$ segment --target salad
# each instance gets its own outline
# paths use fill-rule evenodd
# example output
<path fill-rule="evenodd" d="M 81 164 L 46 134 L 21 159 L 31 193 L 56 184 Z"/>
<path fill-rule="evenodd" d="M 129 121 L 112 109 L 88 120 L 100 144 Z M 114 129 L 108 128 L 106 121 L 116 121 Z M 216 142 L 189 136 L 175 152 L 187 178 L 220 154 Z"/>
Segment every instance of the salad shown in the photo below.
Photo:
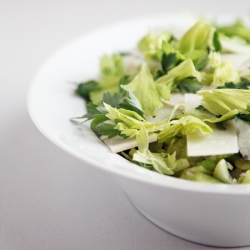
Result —
<path fill-rule="evenodd" d="M 199 20 L 178 38 L 170 31 L 154 32 L 150 31 L 138 41 L 136 49 L 126 52 L 105 55 L 100 58 L 100 76 L 96 79 L 78 83 L 74 92 L 86 100 L 87 113 L 80 117 L 72 118 L 72 121 L 90 121 L 91 130 L 109 147 L 111 151 L 144 168 L 177 178 L 201 182 L 237 184 L 250 184 L 250 36 L 250 31 L 242 21 L 238 20 L 234 23 L 227 26 L 219 26 L 205 20 Z"/>

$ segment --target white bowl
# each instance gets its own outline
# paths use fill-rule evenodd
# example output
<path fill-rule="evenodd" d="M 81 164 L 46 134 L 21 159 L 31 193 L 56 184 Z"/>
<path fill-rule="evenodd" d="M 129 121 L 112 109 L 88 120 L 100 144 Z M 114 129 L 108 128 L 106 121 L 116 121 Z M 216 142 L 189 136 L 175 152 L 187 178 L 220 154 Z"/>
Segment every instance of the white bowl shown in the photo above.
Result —
<path fill-rule="evenodd" d="M 250 245 L 250 185 L 205 184 L 182 180 L 162 175 L 137 166 L 114 154 L 93 134 L 88 123 L 78 126 L 69 121 L 71 117 L 81 116 L 86 113 L 84 101 L 73 94 L 74 84 L 68 82 L 78 82 L 97 78 L 99 70 L 99 57 L 105 54 L 133 49 L 140 38 L 147 33 L 149 27 L 174 28 L 177 35 L 195 22 L 194 18 L 177 14 L 168 14 L 123 22 L 94 32 L 88 35 L 81 37 L 58 51 L 42 65 L 31 85 L 28 98 L 28 107 L 31 118 L 42 133 L 60 148 L 80 159 L 90 167 L 96 167 L 102 170 L 108 171 L 113 174 L 134 205 L 149 219 L 160 227 L 171 233 L 187 240 L 211 246 L 228 247 L 233 247 Z M 232 20 L 232 17 L 224 17 L 224 20 Z"/>

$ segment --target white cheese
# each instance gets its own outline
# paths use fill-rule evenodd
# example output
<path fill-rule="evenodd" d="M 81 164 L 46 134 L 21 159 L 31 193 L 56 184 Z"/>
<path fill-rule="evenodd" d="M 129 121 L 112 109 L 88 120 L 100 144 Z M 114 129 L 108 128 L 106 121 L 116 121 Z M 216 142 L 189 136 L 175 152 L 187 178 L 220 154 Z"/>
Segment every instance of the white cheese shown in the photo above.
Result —
<path fill-rule="evenodd" d="M 185 94 L 179 93 L 171 93 L 170 99 L 171 100 L 167 101 L 163 99 L 162 101 L 168 105 L 172 107 L 173 107 L 178 104 L 183 103 L 185 102 L 184 95 Z"/>
<path fill-rule="evenodd" d="M 236 131 L 235 124 L 235 120 L 231 120 L 224 123 L 226 130 L 221 130 L 217 129 L 215 125 L 211 124 L 213 130 L 213 134 L 209 135 L 205 135 L 200 132 L 198 132 L 187 135 L 187 152 L 188 156 L 201 156 L 216 155 L 236 153 L 238 152 L 238 147 Z M 195 94 L 185 94 L 185 102 L 187 106 L 187 112 L 189 108 L 194 108 L 200 105 L 201 97 Z"/>
<path fill-rule="evenodd" d="M 185 111 L 190 111 L 188 110 L 193 109 L 199 106 L 201 102 L 202 96 L 195 94 L 185 94 L 185 97 L 184 97 L 186 108 L 185 106 Z"/>
<path fill-rule="evenodd" d="M 239 150 L 243 157 L 249 160 L 250 160 L 250 139 L 249 141 L 250 135 L 250 125 L 241 120 L 237 119 L 236 120 L 236 129 L 238 136 L 238 140 Z"/>
<path fill-rule="evenodd" d="M 164 107 L 160 109 L 157 109 L 155 113 L 155 116 L 153 117 L 150 115 L 146 116 L 147 121 L 150 122 L 154 123 L 157 122 L 161 121 L 167 118 L 168 118 L 172 111 L 172 107 L 168 106 L 169 105 L 164 105 Z"/>
<path fill-rule="evenodd" d="M 228 40 L 221 40 L 222 49 L 225 51 L 233 53 L 250 53 L 250 47 L 247 45 L 242 44 L 238 44 L 232 41 Z"/>
<path fill-rule="evenodd" d="M 223 62 L 226 61 L 231 61 L 233 65 L 235 71 L 236 70 L 242 70 L 243 68 L 244 67 L 244 69 L 248 67 L 246 64 L 250 62 L 250 51 L 249 53 L 241 54 L 223 54 L 221 55 L 221 59 Z"/>
<path fill-rule="evenodd" d="M 102 141 L 110 148 L 110 150 L 114 153 L 116 153 L 133 148 L 137 146 L 138 146 L 137 142 L 135 138 L 129 138 L 125 139 L 119 136 L 115 136 L 117 137 L 109 138 Z M 157 140 L 157 135 L 155 134 L 151 134 L 153 135 L 149 135 L 149 142 L 153 142 Z"/>

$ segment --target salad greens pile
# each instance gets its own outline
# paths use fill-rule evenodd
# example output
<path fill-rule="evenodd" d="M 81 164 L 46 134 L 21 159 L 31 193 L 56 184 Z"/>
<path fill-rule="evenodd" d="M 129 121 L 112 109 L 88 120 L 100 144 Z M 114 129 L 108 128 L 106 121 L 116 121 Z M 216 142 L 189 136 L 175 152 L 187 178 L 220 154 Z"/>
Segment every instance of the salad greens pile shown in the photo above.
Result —
<path fill-rule="evenodd" d="M 117 153 L 134 163 L 140 166 L 162 174 L 193 181 L 216 183 L 245 184 L 250 183 L 250 139 L 250 98 L 250 75 L 249 70 L 250 52 L 250 30 L 239 20 L 229 26 L 217 26 L 203 20 L 199 20 L 178 39 L 169 31 L 164 31 L 156 34 L 150 31 L 138 42 L 136 51 L 101 56 L 100 61 L 100 77 L 96 80 L 78 83 L 75 93 L 85 99 L 87 103 L 87 114 L 73 119 L 91 120 L 91 128 L 102 141 L 109 146 L 112 152 Z M 199 144 L 199 138 L 208 138 L 217 131 L 225 131 L 229 122 L 233 127 L 232 140 L 236 139 L 237 149 L 234 153 L 226 151 L 222 154 L 208 154 L 210 146 L 199 148 L 197 155 L 189 155 L 189 139 L 196 135 L 195 143 Z M 233 61 L 241 57 L 245 57 L 249 53 L 248 61 L 244 68 L 235 68 Z M 188 95 L 199 99 L 199 103 L 189 103 L 184 100 Z M 246 49 L 246 53 L 240 54 L 233 50 L 234 45 L 242 50 Z M 223 60 L 224 55 L 230 56 L 233 60 Z M 229 47 L 225 46 L 230 43 Z"/>

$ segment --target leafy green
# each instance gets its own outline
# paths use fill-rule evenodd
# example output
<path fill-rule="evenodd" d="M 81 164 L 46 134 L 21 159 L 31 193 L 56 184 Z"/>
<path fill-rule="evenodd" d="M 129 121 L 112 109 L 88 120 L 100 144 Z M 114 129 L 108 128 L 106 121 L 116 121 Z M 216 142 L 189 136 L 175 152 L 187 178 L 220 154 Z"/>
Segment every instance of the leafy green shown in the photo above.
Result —
<path fill-rule="evenodd" d="M 119 77 L 123 75 L 123 60 L 121 55 L 115 54 L 111 56 L 103 55 L 100 60 L 100 65 L 102 77 L 103 78 L 111 76 L 117 76 Z"/>
<path fill-rule="evenodd" d="M 129 137 L 132 137 L 136 136 L 142 124 L 146 123 L 146 120 L 141 116 L 137 113 L 133 111 L 120 108 L 121 109 L 114 108 L 109 105 L 104 103 L 105 107 L 108 112 L 107 116 L 109 119 L 113 121 L 118 120 L 117 125 L 114 127 L 122 132 L 121 133 Z"/>
<path fill-rule="evenodd" d="M 207 54 L 206 56 L 205 56 L 201 58 L 200 59 L 196 64 L 195 67 L 197 71 L 201 71 L 208 65 L 209 59 Z"/>
<path fill-rule="evenodd" d="M 100 132 L 100 134 L 105 135 L 109 136 L 107 137 L 110 138 L 111 138 L 118 135 L 121 135 L 119 130 L 115 129 L 115 125 L 111 124 L 103 124 L 98 128 Z"/>
<path fill-rule="evenodd" d="M 208 125 L 198 118 L 193 116 L 188 116 L 188 115 L 176 120 L 172 120 L 167 124 L 169 125 L 158 134 L 158 138 L 159 142 L 166 142 L 178 134 L 185 135 L 192 133 L 196 131 L 200 131 L 205 134 L 210 134 L 213 132 L 211 128 Z"/>
<path fill-rule="evenodd" d="M 124 89 L 121 87 L 124 85 L 126 85 L 130 83 L 132 79 L 131 78 L 129 75 L 124 75 L 126 76 L 121 77 L 119 83 L 120 89 L 119 87 L 119 92 L 122 94 L 126 94 L 126 90 L 125 92 Z"/>
<path fill-rule="evenodd" d="M 170 95 L 170 90 L 166 87 L 162 85 L 156 84 L 150 72 L 148 65 L 144 62 L 141 67 L 141 69 L 138 75 L 127 85 L 126 85 L 131 91 L 135 93 L 135 95 L 138 99 L 141 104 L 142 108 L 144 112 L 149 112 L 152 116 L 154 115 L 156 110 L 163 107 L 163 103 L 160 98 L 169 99 Z"/>
<path fill-rule="evenodd" d="M 90 92 L 90 101 L 97 105 L 100 105 L 102 102 L 102 100 L 104 93 L 108 92 L 112 95 L 114 95 L 119 92 L 119 88 L 114 82 L 113 85 L 115 85 L 110 87 L 106 86 L 100 86 L 100 83 L 99 84 L 100 88 L 98 89 L 100 90 L 95 90 Z M 104 82 L 101 83 L 104 84 Z"/>
<path fill-rule="evenodd" d="M 164 42 L 171 42 L 173 39 L 173 37 L 171 33 L 169 32 L 163 32 L 157 35 L 153 35 L 152 32 L 149 32 L 139 41 L 138 46 L 139 50 L 144 54 L 145 58 L 157 58 L 157 56 L 156 56 L 159 50 L 161 50 L 162 44 Z M 158 58 L 159 60 L 161 59 L 159 58 Z"/>
<path fill-rule="evenodd" d="M 133 155 L 133 161 L 139 162 L 142 163 L 153 166 L 154 169 L 158 172 L 162 174 L 174 175 L 173 167 L 174 168 L 176 164 L 175 152 L 173 155 L 171 155 L 163 153 L 153 153 L 148 150 L 148 144 L 149 146 L 148 139 L 148 132 L 144 126 L 142 126 L 136 138 L 138 145 L 138 149 Z"/>
<path fill-rule="evenodd" d="M 144 114 L 141 105 L 139 101 L 133 93 L 125 86 L 121 86 L 125 94 L 125 98 L 121 98 L 121 95 L 118 95 L 116 92 L 114 96 L 111 96 L 109 92 L 103 94 L 103 102 L 110 105 L 111 107 L 118 108 L 118 109 L 121 108 L 129 110 L 134 111 L 140 115 L 140 116 L 144 117 Z"/>
<path fill-rule="evenodd" d="M 204 122 L 215 123 L 220 123 L 224 122 L 233 118 L 238 114 L 238 110 L 236 109 L 234 109 L 222 115 L 217 116 L 209 112 L 203 110 L 193 109 L 188 110 L 190 111 L 186 111 L 181 114 L 176 115 L 176 118 L 180 118 L 186 116 L 193 116 L 200 119 Z M 219 124 L 218 126 L 220 126 Z"/>
<path fill-rule="evenodd" d="M 112 95 L 108 92 L 107 92 L 103 94 L 103 98 L 102 99 L 104 103 L 108 104 L 113 107 L 115 108 L 119 108 L 120 106 L 120 99 L 118 94 L 116 93 L 115 92 L 114 96 L 110 96 Z"/>
<path fill-rule="evenodd" d="M 175 89 L 182 80 L 187 78 L 190 77 L 196 78 L 198 81 L 201 80 L 201 74 L 195 68 L 193 63 L 191 59 L 187 59 L 185 60 L 175 67 L 173 69 L 169 70 L 167 74 L 157 79 L 156 83 L 166 85 L 169 90 L 171 90 Z"/>
<path fill-rule="evenodd" d="M 152 165 L 156 171 L 162 174 L 173 175 L 174 173 L 174 172 L 171 168 L 168 163 L 168 158 L 164 157 L 164 154 L 158 153 L 153 153 L 148 150 L 147 151 L 143 153 L 139 151 L 136 152 L 133 156 L 133 160 L 137 162 L 141 162 L 147 164 Z"/>
<path fill-rule="evenodd" d="M 124 76 L 123 62 L 123 58 L 120 54 L 115 54 L 110 56 L 104 55 L 104 56 L 100 58 L 100 64 L 101 72 L 100 81 L 96 82 L 95 87 L 94 89 L 90 90 L 89 95 L 89 100 L 97 105 L 101 103 L 102 101 L 103 93 L 108 92 L 112 95 L 116 94 L 114 93 L 119 93 L 119 83 Z"/>
<path fill-rule="evenodd" d="M 202 20 L 199 20 L 196 24 L 191 27 L 182 37 L 179 41 L 177 46 L 177 50 L 179 50 L 186 58 L 190 58 L 194 61 L 194 65 L 195 64 L 200 61 L 200 59 L 208 53 L 208 50 L 212 50 L 219 49 L 219 42 L 215 34 L 216 30 L 212 25 Z"/>
<path fill-rule="evenodd" d="M 195 93 L 201 89 L 202 87 L 202 83 L 197 80 L 196 78 L 192 77 L 187 77 L 180 81 L 176 88 L 173 89 L 172 92 L 189 93 Z"/>
<path fill-rule="evenodd" d="M 142 112 L 143 112 L 141 104 L 138 99 L 129 88 L 130 87 L 124 86 L 120 86 L 125 90 L 127 99 L 126 98 L 127 104 L 128 104 L 134 107 Z"/>
<path fill-rule="evenodd" d="M 237 36 L 235 37 L 239 37 L 242 39 L 247 43 L 250 44 L 250 29 L 246 27 L 246 25 L 240 20 L 236 20 L 232 25 L 218 26 L 217 25 L 217 30 L 219 33 L 231 38 Z"/>
<path fill-rule="evenodd" d="M 208 171 L 213 172 L 217 164 L 217 161 L 210 159 L 206 159 L 204 160 L 203 160 L 197 163 L 198 166 L 202 166 L 208 170 Z"/>
<path fill-rule="evenodd" d="M 197 181 L 197 182 L 214 183 L 222 183 L 222 182 L 208 174 L 207 174 L 200 172 L 197 171 L 197 168 L 194 168 L 190 169 L 188 168 L 184 170 L 179 177 L 179 178 L 187 180 Z"/>
<path fill-rule="evenodd" d="M 250 112 L 248 113 L 244 113 L 246 114 L 241 113 L 243 114 L 238 114 L 236 117 L 241 120 L 245 121 L 246 123 L 250 124 Z"/>
<path fill-rule="evenodd" d="M 83 82 L 78 84 L 76 90 L 75 88 L 75 92 L 78 96 L 79 95 L 88 101 L 90 101 L 90 93 L 93 91 L 101 90 L 100 89 L 99 85 L 98 87 L 98 82 L 93 80 L 89 80 L 91 81 Z"/>
<path fill-rule="evenodd" d="M 104 117 L 107 112 L 97 105 L 94 104 L 90 102 L 89 103 L 88 102 L 86 106 L 87 108 L 87 113 L 84 115 L 80 117 L 74 118 L 77 119 L 85 119 L 85 121 L 94 119 L 95 115 L 104 115 Z"/>
<path fill-rule="evenodd" d="M 161 63 L 163 72 L 166 74 L 168 71 L 173 65 L 174 63 L 175 65 L 176 59 L 176 54 L 173 53 L 167 54 L 164 53 L 162 57 L 162 59 Z"/>
<path fill-rule="evenodd" d="M 140 129 L 136 137 L 137 144 L 138 146 L 138 150 L 143 153 L 144 153 L 148 150 L 149 146 L 148 132 L 145 127 L 146 126 L 141 125 Z"/>
<path fill-rule="evenodd" d="M 231 111 L 236 110 L 240 113 L 244 113 L 248 110 L 250 110 L 250 90 L 236 89 L 215 89 L 213 90 L 204 90 L 197 92 L 197 93 L 203 97 L 201 104 L 204 107 L 210 112 L 213 114 L 218 115 L 224 115 Z"/>
<path fill-rule="evenodd" d="M 216 67 L 215 67 L 213 75 L 213 84 L 217 86 L 219 86 L 223 85 L 227 82 L 231 82 L 229 81 L 235 82 L 239 82 L 240 80 L 239 73 L 235 72 L 233 69 L 233 65 L 232 63 L 228 61 L 229 62 L 223 62 Z"/>
<path fill-rule="evenodd" d="M 228 169 L 232 170 L 232 165 L 228 162 L 224 160 L 226 159 L 221 159 L 217 164 L 213 173 L 213 176 L 220 181 L 224 183 L 235 183 L 236 179 L 235 181 L 230 174 Z"/>
<path fill-rule="evenodd" d="M 239 72 L 234 70 L 233 65 L 231 61 L 226 61 L 222 62 L 220 54 L 217 52 L 212 51 L 209 53 L 208 60 L 209 58 L 208 64 L 210 68 L 207 70 L 202 72 L 202 82 L 209 85 L 212 84 L 218 87 L 223 86 L 228 82 L 233 82 L 238 83 L 240 80 L 240 74 Z"/>
<path fill-rule="evenodd" d="M 215 51 L 221 51 L 222 48 L 219 37 L 219 33 L 217 29 L 214 33 L 213 40 L 214 47 Z"/>
<path fill-rule="evenodd" d="M 237 83 L 229 82 L 225 83 L 225 85 L 224 86 L 220 86 L 216 88 L 223 89 L 243 89 L 250 90 L 250 80 L 246 79 L 241 79 L 241 81 Z"/>

